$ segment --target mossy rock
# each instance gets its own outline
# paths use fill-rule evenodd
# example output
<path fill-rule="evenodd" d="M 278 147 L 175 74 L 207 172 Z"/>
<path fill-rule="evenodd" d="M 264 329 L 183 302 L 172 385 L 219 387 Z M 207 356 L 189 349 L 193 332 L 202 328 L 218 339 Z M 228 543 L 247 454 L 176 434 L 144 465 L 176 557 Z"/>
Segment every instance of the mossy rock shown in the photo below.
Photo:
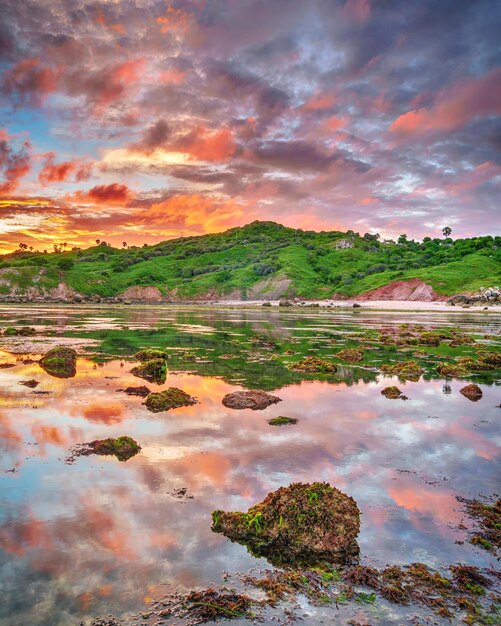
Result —
<path fill-rule="evenodd" d="M 225 395 L 221 403 L 228 408 L 241 410 L 245 409 L 258 410 L 262 410 L 273 404 L 276 404 L 282 400 L 278 397 L 272 395 L 260 390 L 251 390 L 247 391 L 237 391 Z"/>
<path fill-rule="evenodd" d="M 134 359 L 139 361 L 144 362 L 156 359 L 161 359 L 166 360 L 167 356 L 166 352 L 156 349 L 149 348 L 141 350 L 134 355 Z"/>
<path fill-rule="evenodd" d="M 354 499 L 326 483 L 317 482 L 308 484 L 295 483 L 268 494 L 262 502 L 252 507 L 246 512 L 226 512 L 218 509 L 212 513 L 212 530 L 246 546 L 250 553 L 257 557 L 266 557 L 271 564 L 278 566 L 310 566 L 327 562 L 343 563 L 359 553 L 356 541 L 360 527 L 360 512 Z"/>
<path fill-rule="evenodd" d="M 406 362 L 401 362 L 390 365 L 388 364 L 381 367 L 382 372 L 386 375 L 392 375 L 404 380 L 409 380 L 414 382 L 418 381 L 423 373 L 423 370 L 419 364 L 415 361 L 404 361 Z"/>
<path fill-rule="evenodd" d="M 309 373 L 333 373 L 337 372 L 337 366 L 329 361 L 313 356 L 308 356 L 295 363 L 292 364 L 288 367 L 293 371 Z"/>
<path fill-rule="evenodd" d="M 501 352 L 483 351 L 479 351 L 478 355 L 479 361 L 480 361 L 496 368 L 501 368 Z"/>
<path fill-rule="evenodd" d="M 336 355 L 338 358 L 351 363 L 354 363 L 362 361 L 364 357 L 364 353 L 360 350 L 354 349 L 344 349 L 337 353 Z"/>
<path fill-rule="evenodd" d="M 32 327 L 23 326 L 25 327 L 7 327 L 4 332 L 4 336 L 32 336 L 36 335 L 36 330 Z"/>
<path fill-rule="evenodd" d="M 468 372 L 463 366 L 459 364 L 442 363 L 437 366 L 436 370 L 439 375 L 448 378 L 460 378 L 466 376 Z"/>
<path fill-rule="evenodd" d="M 457 360 L 457 364 L 469 372 L 480 371 L 484 371 L 496 369 L 494 365 L 481 360 L 480 359 L 476 361 L 471 357 L 461 357 Z"/>
<path fill-rule="evenodd" d="M 70 378 L 76 376 L 76 366 L 77 352 L 72 348 L 63 346 L 59 346 L 51 349 L 40 359 L 39 364 L 47 373 L 55 377 L 62 378 Z"/>
<path fill-rule="evenodd" d="M 273 426 L 277 426 L 290 425 L 297 424 L 298 420 L 298 419 L 285 416 L 278 416 L 268 421 L 268 424 Z"/>
<path fill-rule="evenodd" d="M 73 461 L 75 457 L 82 456 L 89 456 L 94 454 L 101 456 L 115 456 L 119 461 L 124 462 L 136 455 L 141 450 L 141 446 L 132 438 L 128 436 L 120 436 L 116 438 L 110 438 L 99 440 L 95 440 L 88 443 L 82 444 L 74 449 L 70 460 Z"/>
<path fill-rule="evenodd" d="M 471 401 L 475 402 L 481 399 L 483 394 L 479 386 L 475 384 L 469 384 L 460 389 L 460 393 Z"/>
<path fill-rule="evenodd" d="M 197 404 L 197 400 L 185 392 L 175 387 L 171 387 L 166 390 L 158 393 L 152 393 L 148 395 L 144 403 L 148 410 L 155 413 L 170 410 L 175 408 Z"/>
<path fill-rule="evenodd" d="M 408 398 L 404 395 L 403 395 L 401 391 L 398 387 L 394 386 L 389 386 L 385 388 L 381 391 L 382 395 L 389 399 L 402 399 L 406 400 Z"/>
<path fill-rule="evenodd" d="M 136 376 L 144 379 L 151 383 L 161 384 L 165 383 L 167 375 L 167 362 L 163 359 L 150 359 L 131 369 L 131 373 Z"/>
<path fill-rule="evenodd" d="M 420 334 L 418 338 L 418 344 L 423 345 L 437 347 L 441 344 L 442 340 L 444 337 L 442 333 L 433 331 L 425 331 Z"/>

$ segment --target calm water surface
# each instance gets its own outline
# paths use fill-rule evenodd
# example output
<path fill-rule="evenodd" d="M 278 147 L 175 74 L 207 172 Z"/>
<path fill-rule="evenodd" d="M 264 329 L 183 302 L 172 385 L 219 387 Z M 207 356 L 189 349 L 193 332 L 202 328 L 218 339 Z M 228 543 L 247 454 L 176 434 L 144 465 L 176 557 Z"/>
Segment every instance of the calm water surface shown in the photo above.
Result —
<path fill-rule="evenodd" d="M 15 367 L 0 370 L 0 624 L 4 626 L 87 624 L 92 615 L 139 611 L 160 594 L 218 583 L 225 572 L 234 573 L 265 564 L 210 530 L 212 509 L 242 510 L 261 500 L 270 491 L 297 481 L 327 481 L 354 497 L 363 513 L 359 543 L 363 559 L 378 565 L 423 561 L 437 568 L 459 561 L 486 566 L 493 557 L 467 542 L 461 521 L 468 523 L 455 496 L 491 496 L 499 487 L 499 388 L 494 381 L 481 385 L 484 397 L 475 404 L 458 393 L 464 382 L 453 380 L 445 391 L 442 379 L 403 383 L 374 374 L 340 375 L 335 381 L 283 380 L 272 361 L 244 358 L 239 370 L 220 372 L 210 356 L 244 333 L 258 333 L 276 341 L 322 341 L 333 333 L 415 321 L 431 326 L 460 325 L 466 332 L 500 335 L 500 315 L 421 313 L 322 311 L 295 312 L 152 308 L 148 309 L 22 308 L 0 308 L 0 326 L 30 324 L 42 332 L 55 330 L 58 336 L 37 337 L 38 345 L 23 338 L 2 347 L 0 362 L 17 362 Z M 140 398 L 128 397 L 116 389 L 144 383 L 130 374 L 134 332 L 165 328 L 167 348 L 174 332 L 183 349 L 206 350 L 195 369 L 171 369 L 165 386 L 177 386 L 199 399 L 198 405 L 158 414 L 148 413 Z M 113 458 L 83 457 L 65 465 L 69 449 L 77 443 L 124 434 L 134 437 L 143 446 L 140 454 L 123 464 Z M 47 375 L 36 363 L 21 364 L 25 351 L 33 356 L 62 341 L 79 346 L 78 376 L 64 381 Z M 270 389 L 284 401 L 261 412 L 225 409 L 220 400 L 227 393 L 249 385 L 254 371 L 260 386 Z M 388 401 L 379 393 L 384 386 L 397 383 L 410 401 Z M 298 418 L 298 425 L 273 429 L 266 421 L 280 414 Z M 18 383 L 33 377 L 41 383 L 34 392 Z M 114 342 L 103 345 L 103 329 L 116 335 Z M 186 487 L 188 498 L 178 498 L 174 491 Z M 129 337 L 121 343 L 120 331 Z"/>

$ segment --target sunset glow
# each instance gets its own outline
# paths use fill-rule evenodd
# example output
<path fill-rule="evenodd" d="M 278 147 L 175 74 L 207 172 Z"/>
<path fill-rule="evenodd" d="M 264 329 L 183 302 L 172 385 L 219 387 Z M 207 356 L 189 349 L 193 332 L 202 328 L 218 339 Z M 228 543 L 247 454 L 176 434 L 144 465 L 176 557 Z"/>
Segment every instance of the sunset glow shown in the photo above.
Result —
<path fill-rule="evenodd" d="M 459 236 L 494 234 L 501 182 L 499 158 L 499 116 L 501 112 L 501 72 L 498 47 L 500 8 L 488 0 L 407 3 L 402 0 L 381 3 L 374 0 L 221 0 L 120 0 L 52 2 L 5 0 L 0 29 L 0 254 L 16 249 L 20 241 L 39 250 L 63 241 L 69 246 L 87 247 L 102 238 L 114 245 L 153 243 L 169 238 L 220 231 L 258 219 L 273 220 L 297 228 L 354 230 L 396 237 L 403 232 L 412 237 L 437 236 L 446 224 Z"/>

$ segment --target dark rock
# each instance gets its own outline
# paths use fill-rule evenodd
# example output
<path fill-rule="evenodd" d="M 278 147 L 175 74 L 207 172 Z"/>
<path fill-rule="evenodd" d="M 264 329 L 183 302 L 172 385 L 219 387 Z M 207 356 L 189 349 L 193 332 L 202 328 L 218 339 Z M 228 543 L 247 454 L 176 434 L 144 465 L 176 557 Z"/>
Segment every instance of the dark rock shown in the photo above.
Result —
<path fill-rule="evenodd" d="M 281 399 L 263 391 L 255 390 L 250 391 L 238 391 L 225 395 L 222 401 L 223 405 L 229 408 L 236 409 L 243 409 L 262 410 L 273 404 L 280 402 Z"/>
<path fill-rule="evenodd" d="M 127 395 L 143 397 L 147 397 L 151 392 L 149 388 L 145 386 L 130 386 L 124 389 L 118 389 L 117 392 L 121 391 L 127 394 Z"/>
<path fill-rule="evenodd" d="M 478 385 L 474 384 L 469 384 L 460 389 L 460 393 L 471 401 L 476 402 L 482 398 L 482 391 Z"/>
<path fill-rule="evenodd" d="M 358 303 L 353 303 L 353 308 L 359 308 L 362 306 Z"/>
<path fill-rule="evenodd" d="M 38 386 L 40 384 L 39 381 L 38 381 L 34 379 L 28 379 L 30 380 L 20 381 L 20 384 L 30 388 L 34 388 Z"/>

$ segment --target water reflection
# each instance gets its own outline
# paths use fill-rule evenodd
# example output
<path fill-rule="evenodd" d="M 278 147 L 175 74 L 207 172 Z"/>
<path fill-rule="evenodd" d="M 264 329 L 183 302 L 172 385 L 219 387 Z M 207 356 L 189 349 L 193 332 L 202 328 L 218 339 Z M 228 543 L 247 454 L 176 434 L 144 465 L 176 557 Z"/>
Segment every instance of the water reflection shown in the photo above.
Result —
<path fill-rule="evenodd" d="M 142 398 L 124 395 L 116 390 L 139 383 L 129 372 L 130 364 L 117 359 L 97 365 L 91 358 L 79 358 L 75 380 L 54 379 L 33 363 L 0 371 L 1 396 L 0 417 L 0 625 L 48 624 L 55 626 L 76 622 L 88 615 L 139 609 L 153 597 L 166 591 L 219 582 L 224 571 L 239 572 L 257 564 L 244 548 L 210 531 L 212 509 L 245 510 L 270 491 L 294 481 L 326 480 L 354 497 L 363 513 L 359 543 L 363 556 L 380 565 L 421 560 L 438 567 L 460 560 L 480 565 L 488 565 L 489 555 L 469 544 L 456 544 L 466 536 L 458 527 L 466 519 L 455 497 L 494 493 L 498 469 L 498 399 L 494 386 L 482 385 L 483 398 L 474 404 L 460 394 L 461 381 L 449 381 L 447 394 L 441 380 L 399 384 L 409 402 L 385 400 L 379 390 L 398 381 L 387 379 L 368 382 L 296 382 L 275 391 L 283 401 L 261 412 L 228 410 L 221 404 L 223 395 L 240 388 L 219 378 L 170 371 L 165 386 L 149 385 L 153 391 L 173 385 L 196 397 L 201 404 L 155 415 L 145 410 Z M 125 434 L 134 437 L 142 446 L 141 453 L 124 464 L 106 457 L 81 457 L 72 465 L 63 464 L 69 448 L 77 443 Z M 241 331 L 238 322 L 262 325 L 261 313 L 201 312 L 199 326 L 217 326 L 223 318 Z M 273 428 L 266 422 L 279 414 L 299 419 L 296 426 Z M 34 378 L 41 383 L 35 390 L 25 388 L 19 381 Z M 184 486 L 190 498 L 177 498 L 172 492 Z M 142 323 L 167 315 L 156 309 Z M 76 324 L 70 312 L 63 314 L 64 324 Z M 80 323 L 95 322 L 79 311 Z M 47 324 L 47 312 L 41 312 L 37 322 Z M 295 320 L 286 315 L 285 326 L 293 327 Z M 21 323 L 34 324 L 25 312 Z"/>

